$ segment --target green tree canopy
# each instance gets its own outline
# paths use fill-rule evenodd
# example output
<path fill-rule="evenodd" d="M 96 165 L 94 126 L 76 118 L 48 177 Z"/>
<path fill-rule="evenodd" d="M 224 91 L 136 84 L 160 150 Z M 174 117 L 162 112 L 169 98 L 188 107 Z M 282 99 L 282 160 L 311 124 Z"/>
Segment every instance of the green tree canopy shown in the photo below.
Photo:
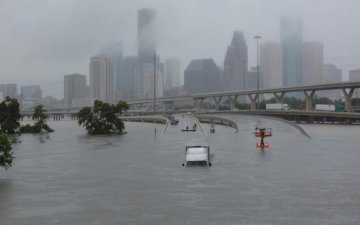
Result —
<path fill-rule="evenodd" d="M 5 169 L 7 169 L 12 166 L 12 162 L 14 157 L 12 155 L 12 145 L 5 133 L 0 133 L 0 165 L 1 167 L 5 167 Z"/>
<path fill-rule="evenodd" d="M 85 107 L 80 110 L 78 114 L 78 124 L 85 127 L 89 135 L 106 134 L 122 134 L 125 127 L 123 121 L 117 117 L 118 114 L 122 114 L 125 111 L 129 109 L 129 105 L 124 101 L 120 101 L 115 105 L 103 102 L 99 100 L 95 100 L 93 110 L 89 107 Z"/>
<path fill-rule="evenodd" d="M 20 113 L 19 104 L 17 100 L 13 98 L 7 97 L 6 97 L 4 101 L 0 103 L 0 131 L 1 131 L 6 134 L 13 134 L 17 133 L 17 129 L 18 129 L 20 125 L 19 121 L 21 116 Z"/>
<path fill-rule="evenodd" d="M 315 96 L 314 101 L 313 99 L 314 105 L 317 104 L 335 104 L 333 103 L 335 102 L 330 99 L 326 97 L 321 97 Z"/>
<path fill-rule="evenodd" d="M 27 125 L 21 127 L 20 129 L 21 133 L 41 133 L 44 131 L 49 132 L 53 132 L 54 130 L 49 127 L 46 122 L 46 121 L 48 117 L 46 114 L 46 110 L 43 105 L 39 105 L 35 107 L 33 115 L 33 119 L 37 121 L 34 125 L 27 124 Z"/>

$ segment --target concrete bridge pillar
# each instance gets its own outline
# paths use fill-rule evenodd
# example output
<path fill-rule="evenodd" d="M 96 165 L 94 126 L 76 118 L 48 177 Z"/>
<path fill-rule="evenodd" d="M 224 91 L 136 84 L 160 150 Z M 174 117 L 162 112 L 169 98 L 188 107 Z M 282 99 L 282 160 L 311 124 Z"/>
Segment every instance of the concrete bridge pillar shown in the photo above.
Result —
<path fill-rule="evenodd" d="M 273 93 L 277 103 L 282 103 L 283 102 L 283 98 L 285 94 L 285 92 L 281 92 L 277 93 L 275 92 Z"/>
<path fill-rule="evenodd" d="M 256 102 L 259 96 L 258 94 L 248 94 L 248 96 L 251 102 L 251 110 L 256 110 Z"/>
<path fill-rule="evenodd" d="M 313 99 L 315 92 L 315 90 L 311 90 L 309 94 L 308 91 L 304 91 L 304 94 L 306 98 L 306 110 L 308 111 L 312 111 L 313 109 L 312 102 L 313 104 Z"/>
<path fill-rule="evenodd" d="M 222 96 L 218 96 L 220 97 L 213 97 L 213 100 L 215 104 L 215 109 L 218 110 L 219 110 L 220 106 L 220 103 L 222 99 Z"/>
<path fill-rule="evenodd" d="M 202 108 L 201 109 L 204 99 L 206 98 L 194 98 L 195 105 L 196 109 L 195 107 L 196 112 L 201 112 Z"/>
<path fill-rule="evenodd" d="M 355 88 L 349 88 L 349 92 L 344 88 L 342 88 L 342 90 L 345 100 L 345 110 L 346 112 L 350 112 L 352 111 L 351 100 L 352 96 L 354 92 Z"/>
<path fill-rule="evenodd" d="M 232 110 L 236 107 L 237 101 L 237 99 L 238 95 L 234 95 L 236 96 L 228 96 L 228 99 L 230 103 L 230 110 Z"/>

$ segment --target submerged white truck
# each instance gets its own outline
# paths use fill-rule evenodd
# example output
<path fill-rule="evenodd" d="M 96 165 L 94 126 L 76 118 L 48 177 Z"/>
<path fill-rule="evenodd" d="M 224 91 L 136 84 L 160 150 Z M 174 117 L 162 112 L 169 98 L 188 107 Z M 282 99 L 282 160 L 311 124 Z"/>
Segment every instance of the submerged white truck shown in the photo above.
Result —
<path fill-rule="evenodd" d="M 182 164 L 182 166 L 211 166 L 210 157 L 210 147 L 206 145 L 187 145 L 185 151 L 185 163 Z"/>

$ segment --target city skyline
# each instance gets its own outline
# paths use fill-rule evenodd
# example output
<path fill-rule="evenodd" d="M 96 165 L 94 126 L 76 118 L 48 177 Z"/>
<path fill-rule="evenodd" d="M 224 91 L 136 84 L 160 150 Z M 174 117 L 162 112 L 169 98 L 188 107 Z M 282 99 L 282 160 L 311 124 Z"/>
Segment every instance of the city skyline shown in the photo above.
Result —
<path fill-rule="evenodd" d="M 2 3 L 3 12 L 0 17 L 2 21 L 7 21 L 3 25 L 1 46 L 4 50 L 1 56 L 4 63 L 2 71 L 2 83 L 15 83 L 21 86 L 36 83 L 42 86 L 45 95 L 51 95 L 62 98 L 63 82 L 63 74 L 80 73 L 89 76 L 88 67 L 88 58 L 98 53 L 100 48 L 113 40 L 118 40 L 124 42 L 124 56 L 136 55 L 136 18 L 137 10 L 146 7 L 152 7 L 156 9 L 159 20 L 159 54 L 164 58 L 171 56 L 180 57 L 182 72 L 192 59 L 209 57 L 214 59 L 217 65 L 222 65 L 229 39 L 234 30 L 242 30 L 248 43 L 249 53 L 249 68 L 255 65 L 256 57 L 256 44 L 252 37 L 257 34 L 263 37 L 261 41 L 279 41 L 279 21 L 281 16 L 294 14 L 303 18 L 304 30 L 304 41 L 314 41 L 324 43 L 324 63 L 332 63 L 344 71 L 343 75 L 346 80 L 348 70 L 360 68 L 360 44 L 356 41 L 360 36 L 360 32 L 348 25 L 350 19 L 356 19 L 358 16 L 355 9 L 360 5 L 359 1 L 318 1 L 322 8 L 318 9 L 309 1 L 297 1 L 289 2 L 280 0 L 277 4 L 270 4 L 265 1 L 245 1 L 241 3 L 234 1 L 228 1 L 224 4 L 214 1 L 200 1 L 196 3 L 185 1 L 180 5 L 175 1 L 154 1 L 150 2 L 140 1 L 134 3 L 125 1 L 115 2 L 110 1 L 106 7 L 99 7 L 100 1 L 87 1 L 83 8 L 84 3 L 72 3 L 66 1 L 56 2 L 35 1 Z M 76 16 L 70 16 L 65 12 L 77 10 Z M 94 33 L 94 27 L 103 31 Z M 206 4 L 206 9 L 198 6 Z M 196 20 L 190 14 L 197 15 Z M 218 12 L 227 11 L 226 15 Z M 87 17 L 96 14 L 94 18 Z"/>

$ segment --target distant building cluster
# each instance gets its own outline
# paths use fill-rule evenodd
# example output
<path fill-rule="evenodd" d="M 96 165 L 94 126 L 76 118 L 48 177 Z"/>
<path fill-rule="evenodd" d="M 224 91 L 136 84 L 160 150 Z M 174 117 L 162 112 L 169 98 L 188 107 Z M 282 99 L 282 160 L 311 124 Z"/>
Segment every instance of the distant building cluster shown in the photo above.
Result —
<path fill-rule="evenodd" d="M 2 101 L 7 97 L 9 97 L 17 99 L 20 105 L 21 110 L 32 109 L 37 105 L 41 104 L 49 108 L 63 108 L 63 101 L 57 99 L 50 96 L 47 96 L 43 97 L 42 90 L 40 86 L 38 85 L 32 85 L 22 86 L 19 93 L 18 89 L 17 84 L 0 84 L 0 101 Z"/>
<path fill-rule="evenodd" d="M 89 66 L 89 76 L 77 73 L 64 75 L 64 100 L 58 100 L 49 96 L 43 97 L 42 90 L 39 85 L 22 86 L 18 94 L 17 84 L 0 84 L 0 101 L 7 96 L 19 98 L 22 109 L 32 108 L 39 103 L 49 107 L 69 109 L 92 105 L 95 98 L 110 103 L 115 103 L 119 100 L 146 99 L 165 96 L 169 97 L 210 92 L 246 90 L 260 88 L 270 88 L 340 82 L 342 81 L 342 71 L 333 64 L 324 64 L 324 47 L 322 43 L 303 40 L 303 28 L 302 19 L 294 17 L 281 17 L 280 22 L 280 42 L 261 41 L 258 51 L 258 67 L 249 67 L 248 54 L 248 48 L 244 34 L 240 31 L 234 31 L 232 38 L 225 55 L 223 65 L 217 65 L 212 58 L 193 59 L 186 65 L 183 74 L 180 60 L 177 56 L 166 58 L 162 61 L 157 49 L 157 14 L 154 9 L 144 8 L 137 11 L 137 55 L 124 56 L 121 41 L 116 41 L 106 44 L 98 54 L 90 57 Z M 341 91 L 323 91 L 320 95 L 336 99 L 342 97 Z M 349 75 L 349 81 L 360 81 L 360 70 L 350 70 Z M 245 102 L 245 97 L 239 97 L 238 101 Z M 261 98 L 273 97 L 265 95 Z"/>
<path fill-rule="evenodd" d="M 303 28 L 302 19 L 294 17 L 282 17 L 280 21 L 280 43 L 272 42 L 265 42 L 261 44 L 260 51 L 260 69 L 263 75 L 262 80 L 262 88 L 275 88 L 285 86 L 311 85 L 335 82 L 340 82 L 342 79 L 342 74 L 340 69 L 336 68 L 336 66 L 331 64 L 324 64 L 324 48 L 322 43 L 311 41 L 303 41 Z M 329 96 L 328 93 L 320 93 L 317 95 L 331 97 L 335 99 L 340 97 L 339 94 Z"/>
<path fill-rule="evenodd" d="M 107 44 L 98 54 L 90 58 L 90 68 L 89 73 L 90 83 L 88 87 L 86 85 L 86 76 L 75 75 L 65 75 L 64 80 L 64 107 L 69 108 L 92 104 L 93 100 L 98 99 L 107 102 L 115 103 L 119 100 L 144 99 L 156 97 L 162 97 L 167 92 L 172 93 L 181 87 L 181 75 L 180 60 L 175 57 L 165 59 L 165 63 L 161 63 L 160 56 L 157 52 L 157 42 L 156 38 L 157 22 L 157 15 L 155 9 L 146 8 L 138 10 L 137 18 L 137 42 L 138 50 L 136 56 L 123 56 L 122 42 L 118 41 Z M 78 90 L 89 90 L 88 94 L 83 94 L 87 91 L 80 91 Z"/>
<path fill-rule="evenodd" d="M 265 41 L 259 45 L 259 68 L 255 67 L 249 68 L 248 55 L 248 48 L 244 34 L 240 31 L 235 31 L 226 52 L 223 65 L 217 65 L 212 58 L 192 59 L 181 75 L 181 60 L 176 57 L 167 58 L 162 62 L 160 56 L 157 52 L 157 12 L 153 9 L 146 8 L 138 10 L 137 16 L 137 56 L 124 56 L 121 41 L 110 43 L 104 47 L 100 53 L 90 58 L 90 85 L 86 87 L 86 76 L 76 74 L 64 76 L 64 108 L 78 107 L 92 104 L 93 99 L 99 99 L 106 102 L 116 102 L 121 99 L 127 100 L 136 99 L 146 99 L 165 96 L 169 97 L 219 91 L 227 91 L 246 90 L 260 88 L 275 88 L 287 86 L 308 85 L 325 83 L 340 82 L 342 75 L 341 70 L 331 64 L 324 64 L 324 48 L 322 43 L 311 41 L 303 41 L 303 26 L 301 18 L 291 17 L 283 17 L 280 21 L 280 42 Z M 323 95 L 334 99 L 341 97 L 341 92 L 324 92 Z M 351 80 L 360 79 L 359 72 L 352 71 Z M 239 97 L 238 101 L 245 102 L 245 97 Z M 265 95 L 261 98 L 273 97 Z"/>

